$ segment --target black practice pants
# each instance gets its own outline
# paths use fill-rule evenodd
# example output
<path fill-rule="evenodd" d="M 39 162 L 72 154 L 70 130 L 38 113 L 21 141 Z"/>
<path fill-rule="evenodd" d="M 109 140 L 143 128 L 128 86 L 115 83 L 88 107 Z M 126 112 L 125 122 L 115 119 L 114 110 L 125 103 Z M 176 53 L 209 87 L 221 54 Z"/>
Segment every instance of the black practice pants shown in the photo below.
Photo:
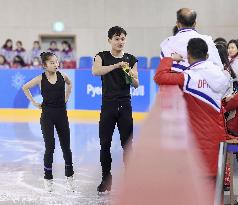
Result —
<path fill-rule="evenodd" d="M 70 147 L 70 132 L 68 119 L 67 112 L 65 108 L 44 108 L 43 107 L 40 121 L 41 125 L 41 128 L 45 144 L 44 165 L 45 176 L 43 177 L 46 179 L 51 179 L 53 178 L 52 171 L 53 155 L 55 147 L 54 129 L 54 125 L 55 126 L 59 139 L 61 148 L 63 152 L 63 157 L 65 161 L 65 176 L 69 177 L 73 175 L 74 173 L 72 163 L 72 153 Z"/>
<path fill-rule="evenodd" d="M 112 162 L 110 149 L 111 145 L 112 137 L 116 123 L 118 128 L 120 136 L 121 145 L 123 149 L 123 158 L 124 164 L 126 163 L 125 158 L 127 148 L 129 151 L 132 145 L 133 125 L 132 110 L 131 103 L 130 99 L 118 99 L 116 100 L 103 100 L 102 103 L 100 116 L 99 129 L 99 135 L 101 148 L 100 153 L 100 160 L 102 168 L 102 176 L 104 180 L 110 173 L 111 169 L 111 162 Z"/>

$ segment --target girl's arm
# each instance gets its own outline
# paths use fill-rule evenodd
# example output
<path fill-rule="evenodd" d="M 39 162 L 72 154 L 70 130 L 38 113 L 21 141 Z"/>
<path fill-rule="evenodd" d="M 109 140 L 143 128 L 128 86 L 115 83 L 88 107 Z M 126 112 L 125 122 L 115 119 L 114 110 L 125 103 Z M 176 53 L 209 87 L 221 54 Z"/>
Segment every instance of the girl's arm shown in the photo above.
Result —
<path fill-rule="evenodd" d="M 72 88 L 72 83 L 68 76 L 67 75 L 62 73 L 63 76 L 66 84 L 65 100 L 66 104 L 70 96 Z"/>
<path fill-rule="evenodd" d="M 41 86 L 40 85 L 42 77 L 41 75 L 40 75 L 36 77 L 31 80 L 25 84 L 24 84 L 22 88 L 26 96 L 29 100 L 34 106 L 39 108 L 40 110 L 41 108 L 41 104 L 36 102 L 33 98 L 29 89 L 35 87 L 37 85 Z"/>

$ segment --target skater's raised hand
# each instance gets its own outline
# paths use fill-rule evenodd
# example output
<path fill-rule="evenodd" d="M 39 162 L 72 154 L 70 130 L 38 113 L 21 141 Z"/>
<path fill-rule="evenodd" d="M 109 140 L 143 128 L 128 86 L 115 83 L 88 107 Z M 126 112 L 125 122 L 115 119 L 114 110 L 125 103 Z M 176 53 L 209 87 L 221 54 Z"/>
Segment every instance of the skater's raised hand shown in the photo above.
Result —
<path fill-rule="evenodd" d="M 123 68 L 128 66 L 130 65 L 126 62 L 122 61 L 123 62 L 120 62 L 116 64 L 117 68 Z"/>

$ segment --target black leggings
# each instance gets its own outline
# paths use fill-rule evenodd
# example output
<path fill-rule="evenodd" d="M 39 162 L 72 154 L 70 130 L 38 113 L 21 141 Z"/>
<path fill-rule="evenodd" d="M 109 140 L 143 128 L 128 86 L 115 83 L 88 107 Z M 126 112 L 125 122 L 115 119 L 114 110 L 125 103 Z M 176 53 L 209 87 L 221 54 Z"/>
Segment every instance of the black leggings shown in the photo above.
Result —
<path fill-rule="evenodd" d="M 127 100 L 118 100 L 108 101 L 104 100 L 102 104 L 100 116 L 99 129 L 99 135 L 101 148 L 100 153 L 100 160 L 102 168 L 102 177 L 105 178 L 110 174 L 111 168 L 111 162 L 112 162 L 110 149 L 111 145 L 112 137 L 116 123 L 118 128 L 120 136 L 121 144 L 123 151 L 123 160 L 125 165 L 125 159 L 126 149 L 131 149 L 132 144 L 133 124 L 132 113 L 132 109 L 130 100 L 126 99 Z"/>
<path fill-rule="evenodd" d="M 74 173 L 72 163 L 72 153 L 70 147 L 70 132 L 68 119 L 67 114 L 67 112 L 65 108 L 44 108 L 43 107 L 40 121 L 41 125 L 41 128 L 45 144 L 44 165 L 45 176 L 43 177 L 46 179 L 51 179 L 53 178 L 52 171 L 53 155 L 55 147 L 54 129 L 54 125 L 58 134 L 59 139 L 61 148 L 63 152 L 63 157 L 65 161 L 65 176 L 69 177 L 73 175 Z"/>

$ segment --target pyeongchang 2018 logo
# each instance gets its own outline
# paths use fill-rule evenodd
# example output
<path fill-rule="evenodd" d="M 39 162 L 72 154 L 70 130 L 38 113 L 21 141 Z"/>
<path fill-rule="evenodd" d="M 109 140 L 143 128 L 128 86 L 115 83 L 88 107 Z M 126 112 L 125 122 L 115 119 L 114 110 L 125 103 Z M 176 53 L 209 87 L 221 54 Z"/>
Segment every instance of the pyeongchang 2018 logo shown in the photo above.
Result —
<path fill-rule="evenodd" d="M 13 76 L 12 77 L 12 83 L 11 81 L 12 86 L 16 88 L 16 89 L 20 89 L 25 82 L 25 76 L 18 72 Z"/>
<path fill-rule="evenodd" d="M 94 86 L 91 84 L 87 84 L 87 95 L 89 95 L 94 98 L 94 97 L 102 95 L 102 87 L 100 86 Z M 130 90 L 131 96 L 144 96 L 145 94 L 145 92 L 144 85 L 140 85 L 139 87 L 135 89 L 136 88 L 131 87 Z"/>

